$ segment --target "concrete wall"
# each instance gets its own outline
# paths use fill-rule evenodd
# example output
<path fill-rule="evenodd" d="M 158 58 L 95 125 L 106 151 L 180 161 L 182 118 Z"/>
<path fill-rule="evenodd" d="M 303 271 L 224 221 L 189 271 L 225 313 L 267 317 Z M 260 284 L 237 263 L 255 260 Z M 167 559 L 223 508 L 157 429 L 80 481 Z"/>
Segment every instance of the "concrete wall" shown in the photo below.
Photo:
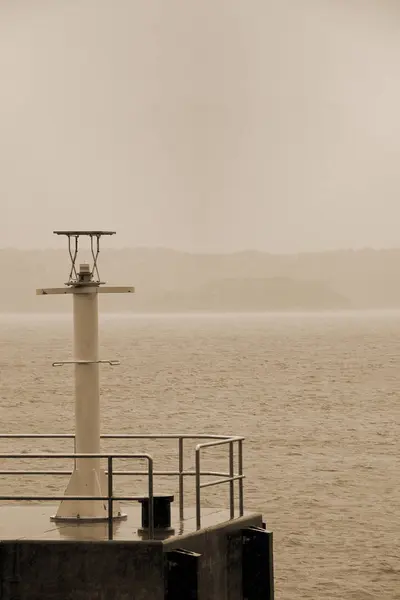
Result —
<path fill-rule="evenodd" d="M 91 542 L 14 541 L 0 543 L 0 600 L 164 600 L 164 561 L 162 544 L 157 542 Z"/>
<path fill-rule="evenodd" d="M 242 529 L 252 526 L 262 527 L 262 515 L 255 514 L 202 530 L 198 532 L 168 539 L 164 542 L 165 552 L 180 548 L 201 554 L 199 574 L 199 600 L 242 600 L 242 548 L 239 534 Z"/>

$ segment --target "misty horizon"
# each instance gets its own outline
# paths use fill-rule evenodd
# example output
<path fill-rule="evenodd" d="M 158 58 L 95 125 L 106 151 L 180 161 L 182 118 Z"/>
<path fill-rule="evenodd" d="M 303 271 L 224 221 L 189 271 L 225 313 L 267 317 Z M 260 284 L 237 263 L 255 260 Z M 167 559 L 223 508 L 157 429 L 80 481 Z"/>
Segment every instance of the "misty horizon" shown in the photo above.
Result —
<path fill-rule="evenodd" d="M 374 253 L 396 252 L 400 251 L 400 242 L 398 246 L 378 247 L 369 246 L 328 248 L 320 250 L 286 251 L 277 252 L 248 247 L 233 249 L 229 249 L 217 251 L 204 249 L 192 250 L 183 248 L 153 245 L 123 245 L 116 243 L 112 246 L 109 242 L 107 245 L 102 245 L 101 250 L 102 254 L 108 251 L 128 252 L 133 251 L 153 251 L 186 255 L 201 256 L 229 256 L 239 254 L 269 255 L 273 257 L 288 257 L 314 255 L 323 255 L 349 253 L 375 252 Z M 0 251 L 8 251 L 12 252 L 16 251 L 24 253 L 35 252 L 67 252 L 67 245 L 55 245 L 23 247 L 13 246 L 0 246 Z M 83 241 L 79 255 L 90 256 L 88 247 Z"/>

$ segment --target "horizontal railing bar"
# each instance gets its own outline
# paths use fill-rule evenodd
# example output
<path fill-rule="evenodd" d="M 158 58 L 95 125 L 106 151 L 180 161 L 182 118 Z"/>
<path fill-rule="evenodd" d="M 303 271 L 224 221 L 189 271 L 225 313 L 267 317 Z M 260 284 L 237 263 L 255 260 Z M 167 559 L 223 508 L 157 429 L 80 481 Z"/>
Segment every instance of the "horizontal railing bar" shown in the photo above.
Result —
<path fill-rule="evenodd" d="M 63 439 L 71 439 L 76 436 L 73 434 L 0 434 L 0 439 L 58 439 L 56 438 Z"/>
<path fill-rule="evenodd" d="M 185 439 L 212 439 L 217 440 L 232 439 L 236 439 L 237 436 L 218 435 L 212 434 L 102 434 L 100 438 L 109 439 L 173 439 L 175 440 L 180 438 Z"/>
<path fill-rule="evenodd" d="M 200 488 L 203 488 L 215 486 L 221 484 L 227 483 L 233 481 L 244 479 L 246 477 L 243 475 L 236 475 L 236 476 L 218 480 L 217 481 L 207 482 L 200 485 Z"/>
<path fill-rule="evenodd" d="M 245 439 L 237 436 L 232 436 L 209 434 L 198 434 L 194 435 L 190 434 L 103 434 L 99 437 L 103 439 L 171 439 L 175 440 L 180 438 L 194 440 L 199 439 L 222 440 L 220 441 L 230 440 L 235 441 L 241 439 Z M 73 434 L 4 434 L 0 433 L 0 439 L 72 439 L 76 436 Z"/>
<path fill-rule="evenodd" d="M 114 439 L 175 439 L 174 440 L 182 438 L 183 439 L 208 439 L 215 440 L 236 439 L 237 436 L 226 435 L 206 434 L 102 434 L 100 438 L 108 439 Z"/>
<path fill-rule="evenodd" d="M 70 459 L 81 458 L 87 459 L 88 458 L 98 458 L 133 459 L 131 458 L 140 459 L 151 459 L 152 457 L 147 454 L 135 454 L 115 453 L 111 454 L 97 453 L 92 454 L 86 453 L 31 453 L 22 453 L 16 454 L 0 453 L 0 458 L 9 459 L 15 458 L 26 459 L 60 458 L 66 458 Z"/>
<path fill-rule="evenodd" d="M 6 470 L 4 471 L 0 471 L 0 475 L 41 475 L 62 476 L 71 475 L 73 471 L 35 471 L 13 470 Z M 115 474 L 114 471 L 113 474 Z"/>
<path fill-rule="evenodd" d="M 57 470 L 49 471 L 31 470 L 33 471 L 19 470 L 6 470 L 0 471 L 0 475 L 41 475 L 64 476 L 71 475 L 72 471 Z M 154 471 L 152 476 L 161 476 L 165 477 L 170 476 L 179 476 L 180 474 L 184 476 L 194 476 L 197 474 L 193 471 L 184 472 L 174 471 Z M 148 471 L 113 471 L 113 475 L 130 476 L 148 476 Z M 201 472 L 201 476 L 217 476 L 222 477 L 229 476 L 229 473 L 217 472 L 207 472 Z M 107 469 L 104 473 L 108 474 Z"/>
<path fill-rule="evenodd" d="M 243 441 L 246 439 L 243 437 L 237 436 L 235 437 L 228 438 L 224 439 L 221 439 L 217 441 L 207 442 L 208 443 L 198 444 L 196 447 L 196 451 L 199 451 L 200 449 L 222 445 L 235 442 Z"/>
<path fill-rule="evenodd" d="M 109 496 L 66 496 L 62 495 L 52 496 L 21 496 L 13 495 L 11 496 L 0 496 L 0 501 L 53 501 L 51 500 L 60 501 L 68 500 L 71 501 L 105 501 L 109 500 Z M 140 496 L 112 496 L 112 501 L 138 501 L 144 498 L 143 494 Z"/>

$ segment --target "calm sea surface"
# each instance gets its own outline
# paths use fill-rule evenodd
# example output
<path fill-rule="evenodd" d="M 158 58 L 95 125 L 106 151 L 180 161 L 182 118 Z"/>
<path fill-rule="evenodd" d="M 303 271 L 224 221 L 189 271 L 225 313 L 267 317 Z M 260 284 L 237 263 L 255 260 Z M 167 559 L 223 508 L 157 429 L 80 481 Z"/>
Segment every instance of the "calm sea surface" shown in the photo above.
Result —
<path fill-rule="evenodd" d="M 120 367 L 101 366 L 103 432 L 156 432 L 244 434 L 245 441 L 245 509 L 261 509 L 275 537 L 276 594 L 279 600 L 319 599 L 364 600 L 400 600 L 400 471 L 399 448 L 400 402 L 400 312 L 323 315 L 106 316 L 101 323 L 101 359 L 121 359 Z M 0 316 L 0 418 L 3 432 L 73 432 L 73 367 L 52 368 L 52 361 L 72 358 L 72 330 L 70 317 L 56 316 Z M 176 468 L 176 448 L 169 442 L 158 448 L 150 442 L 119 443 L 112 449 L 154 453 L 157 468 Z M 2 490 L 28 492 L 63 490 L 66 480 L 53 478 L 1 480 Z M 0 442 L 1 451 L 18 450 L 71 451 L 70 442 Z M 203 464 L 228 469 L 226 450 L 210 450 Z M 227 505 L 227 490 L 204 490 L 205 505 Z M 193 480 L 186 483 L 188 502 L 193 505 Z M 176 481 L 161 481 L 160 485 L 176 492 Z M 193 447 L 189 447 L 186 459 L 188 468 L 193 465 Z M 131 488 L 132 482 L 121 481 L 122 489 Z M 144 480 L 135 484 L 144 490 Z"/>

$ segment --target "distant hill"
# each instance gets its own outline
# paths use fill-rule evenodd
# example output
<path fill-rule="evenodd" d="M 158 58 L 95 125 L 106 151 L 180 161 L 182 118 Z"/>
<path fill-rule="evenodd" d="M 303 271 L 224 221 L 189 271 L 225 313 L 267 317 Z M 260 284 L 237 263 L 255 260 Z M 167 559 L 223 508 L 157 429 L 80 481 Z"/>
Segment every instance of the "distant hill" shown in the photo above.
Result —
<path fill-rule="evenodd" d="M 193 254 L 160 248 L 150 249 L 103 250 L 100 259 L 100 274 L 111 284 L 134 284 L 137 291 L 136 296 L 102 297 L 102 309 L 107 310 L 139 311 L 230 310 L 256 311 L 265 310 L 306 310 L 356 308 L 400 308 L 400 250 L 375 250 L 345 251 L 292 255 L 275 255 L 252 251 L 221 255 Z M 69 311 L 71 306 L 68 298 L 35 297 L 36 287 L 63 285 L 69 271 L 69 259 L 66 250 L 43 250 L 25 251 L 10 249 L 0 249 L 0 312 L 26 312 Z"/>

